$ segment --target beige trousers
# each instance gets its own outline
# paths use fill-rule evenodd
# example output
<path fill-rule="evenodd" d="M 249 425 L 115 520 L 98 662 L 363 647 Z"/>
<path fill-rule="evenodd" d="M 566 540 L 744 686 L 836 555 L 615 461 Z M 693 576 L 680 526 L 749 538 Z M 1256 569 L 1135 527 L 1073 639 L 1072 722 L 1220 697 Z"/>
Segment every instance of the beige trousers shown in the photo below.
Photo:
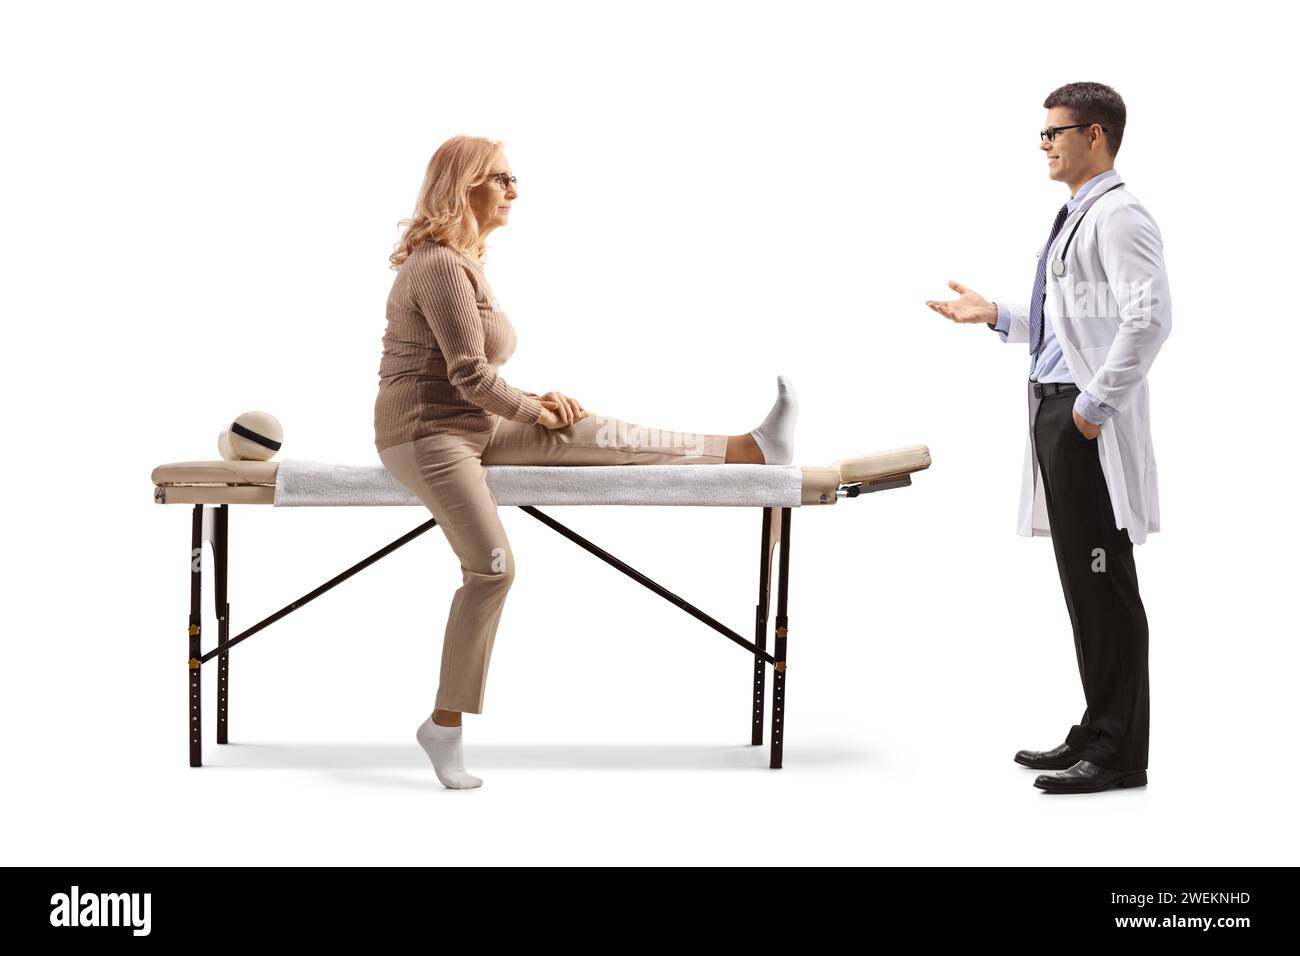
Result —
<path fill-rule="evenodd" d="M 663 431 L 593 414 L 566 427 L 554 429 L 514 422 L 495 415 L 492 433 L 472 433 L 449 430 L 390 447 L 378 453 L 386 469 L 428 507 L 460 561 L 463 583 L 453 597 L 444 635 L 436 709 L 481 714 L 491 653 L 505 599 L 514 577 L 514 557 L 498 513 L 497 501 L 486 483 L 485 465 L 504 464 L 544 465 L 623 464 L 722 464 L 725 460 L 727 436 Z"/>

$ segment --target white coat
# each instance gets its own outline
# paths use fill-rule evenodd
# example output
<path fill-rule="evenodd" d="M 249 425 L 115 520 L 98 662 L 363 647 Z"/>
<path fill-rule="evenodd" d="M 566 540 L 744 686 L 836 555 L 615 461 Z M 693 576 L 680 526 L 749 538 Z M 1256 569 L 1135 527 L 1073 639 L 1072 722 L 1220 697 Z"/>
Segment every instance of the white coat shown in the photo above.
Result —
<path fill-rule="evenodd" d="M 1118 411 L 1103 424 L 1096 440 L 1117 528 L 1127 528 L 1133 544 L 1141 544 L 1160 524 L 1156 464 L 1150 427 L 1147 372 L 1171 328 L 1171 305 L 1160 231 L 1151 215 L 1127 187 L 1115 188 L 1122 178 L 1113 174 L 1098 181 L 1064 223 L 1051 249 L 1038 251 L 1048 256 L 1045 316 L 1050 321 L 1075 384 Z M 1031 427 L 1026 442 L 1017 533 L 1023 536 L 1051 536 Z M 1029 308 L 1005 302 L 1011 321 L 1006 343 L 1029 342 Z M 1087 213 L 1069 246 L 1064 275 L 1058 279 L 1050 268 L 1090 200 L 1107 189 Z"/>

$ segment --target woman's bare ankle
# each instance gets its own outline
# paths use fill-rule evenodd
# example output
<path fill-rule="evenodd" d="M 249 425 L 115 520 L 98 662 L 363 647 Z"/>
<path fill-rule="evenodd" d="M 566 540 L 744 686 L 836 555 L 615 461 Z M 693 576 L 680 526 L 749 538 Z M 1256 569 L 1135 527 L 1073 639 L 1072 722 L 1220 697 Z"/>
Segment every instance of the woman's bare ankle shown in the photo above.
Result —
<path fill-rule="evenodd" d="M 760 448 L 751 435 L 744 435 L 728 436 L 725 458 L 726 463 L 740 463 L 765 464 L 765 459 Z"/>
<path fill-rule="evenodd" d="M 431 716 L 433 723 L 443 726 L 460 726 L 462 722 L 462 716 L 460 712 L 439 709 L 435 709 Z"/>

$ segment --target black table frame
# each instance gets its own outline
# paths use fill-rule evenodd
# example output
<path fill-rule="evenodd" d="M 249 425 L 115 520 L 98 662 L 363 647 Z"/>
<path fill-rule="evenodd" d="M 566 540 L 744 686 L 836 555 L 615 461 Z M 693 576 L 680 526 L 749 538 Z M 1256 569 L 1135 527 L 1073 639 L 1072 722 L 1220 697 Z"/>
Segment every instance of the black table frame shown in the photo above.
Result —
<path fill-rule="evenodd" d="M 217 744 L 228 743 L 230 712 L 230 649 L 433 528 L 438 522 L 432 518 L 234 637 L 230 637 L 230 605 L 228 601 L 229 504 L 193 504 L 190 561 L 190 588 L 188 682 L 189 766 L 202 767 L 202 665 L 215 659 L 218 667 L 217 698 Z M 772 720 L 770 769 L 782 768 L 786 688 L 791 507 L 763 506 L 757 602 L 754 623 L 755 640 L 751 641 L 532 505 L 517 507 L 746 649 L 753 656 L 751 745 L 763 744 L 767 665 L 773 667 Z M 218 630 L 218 645 L 204 654 L 201 649 L 202 564 L 205 511 L 213 508 L 210 540 L 214 563 L 214 598 Z M 910 475 L 868 483 L 854 483 L 840 488 L 838 494 L 845 497 L 910 485 Z M 773 552 L 779 545 L 774 648 L 770 654 L 767 647 Z"/>

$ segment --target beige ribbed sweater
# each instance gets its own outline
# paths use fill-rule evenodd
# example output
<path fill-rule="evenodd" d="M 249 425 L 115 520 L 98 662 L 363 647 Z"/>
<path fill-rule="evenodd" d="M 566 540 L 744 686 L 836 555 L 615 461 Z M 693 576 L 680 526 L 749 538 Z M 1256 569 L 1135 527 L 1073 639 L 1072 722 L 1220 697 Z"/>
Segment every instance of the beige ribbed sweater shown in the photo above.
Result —
<path fill-rule="evenodd" d="M 543 410 L 537 394 L 511 387 L 496 371 L 516 350 L 515 330 L 496 300 L 477 261 L 445 244 L 427 241 L 417 246 L 399 268 L 387 302 L 387 323 L 379 372 L 379 389 L 374 411 L 375 443 L 378 450 L 441 431 L 456 430 L 483 433 L 494 429 L 494 416 L 531 424 L 537 423 Z"/>

